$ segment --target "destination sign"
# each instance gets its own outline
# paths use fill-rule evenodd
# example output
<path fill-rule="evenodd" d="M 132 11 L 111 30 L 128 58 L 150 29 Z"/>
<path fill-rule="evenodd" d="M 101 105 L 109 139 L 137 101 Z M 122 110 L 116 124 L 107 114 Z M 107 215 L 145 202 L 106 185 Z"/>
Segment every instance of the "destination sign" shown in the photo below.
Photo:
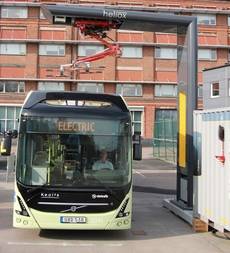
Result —
<path fill-rule="evenodd" d="M 81 121 L 58 121 L 57 124 L 58 131 L 65 132 L 91 132 L 91 133 L 95 132 L 95 122 Z"/>
<path fill-rule="evenodd" d="M 38 118 L 35 117 L 31 118 L 21 124 L 21 130 L 22 132 L 26 131 L 28 133 L 38 133 L 65 134 L 69 133 L 85 135 L 118 135 L 124 132 L 124 124 L 117 120 L 106 120 L 94 118 L 95 119 L 81 118 L 64 118 L 66 117 L 58 118 L 52 117 L 48 118 L 42 117 Z"/>

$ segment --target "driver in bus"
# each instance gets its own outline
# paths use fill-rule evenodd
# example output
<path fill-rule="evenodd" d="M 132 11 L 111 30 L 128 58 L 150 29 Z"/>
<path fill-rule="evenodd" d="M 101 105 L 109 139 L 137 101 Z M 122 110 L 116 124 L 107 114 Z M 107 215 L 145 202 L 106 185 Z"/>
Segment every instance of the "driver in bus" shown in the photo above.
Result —
<path fill-rule="evenodd" d="M 113 165 L 109 160 L 108 162 L 107 157 L 108 155 L 106 150 L 102 150 L 100 153 L 100 160 L 96 161 L 93 165 L 92 170 L 97 171 L 105 169 L 113 170 L 114 168 L 113 169 Z"/>

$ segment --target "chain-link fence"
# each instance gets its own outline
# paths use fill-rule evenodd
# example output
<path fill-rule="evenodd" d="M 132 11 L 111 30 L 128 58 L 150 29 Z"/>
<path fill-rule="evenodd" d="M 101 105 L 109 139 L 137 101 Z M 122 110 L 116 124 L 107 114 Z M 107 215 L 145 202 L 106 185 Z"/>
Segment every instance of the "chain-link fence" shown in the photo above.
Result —
<path fill-rule="evenodd" d="M 154 128 L 153 149 L 153 157 L 169 161 L 176 164 L 177 156 L 177 121 L 175 120 L 161 119 L 163 120 L 155 121 Z"/>

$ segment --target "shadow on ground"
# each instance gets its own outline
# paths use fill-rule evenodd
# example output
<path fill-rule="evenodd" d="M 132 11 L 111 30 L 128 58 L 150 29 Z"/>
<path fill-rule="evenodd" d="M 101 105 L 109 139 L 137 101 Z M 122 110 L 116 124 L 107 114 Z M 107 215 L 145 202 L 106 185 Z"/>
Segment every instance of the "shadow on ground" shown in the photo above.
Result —
<path fill-rule="evenodd" d="M 92 240 L 97 241 L 110 240 L 114 241 L 127 240 L 146 240 L 158 238 L 179 236 L 180 235 L 184 235 L 193 234 L 192 228 L 189 225 L 166 209 L 162 207 L 162 202 L 163 198 L 172 197 L 168 195 L 163 195 L 144 193 L 134 193 L 133 218 L 132 225 L 132 229 L 128 231 L 90 231 L 82 230 L 78 231 L 66 230 L 41 230 L 39 234 L 40 238 L 46 238 L 60 240 L 81 240 L 85 241 Z"/>

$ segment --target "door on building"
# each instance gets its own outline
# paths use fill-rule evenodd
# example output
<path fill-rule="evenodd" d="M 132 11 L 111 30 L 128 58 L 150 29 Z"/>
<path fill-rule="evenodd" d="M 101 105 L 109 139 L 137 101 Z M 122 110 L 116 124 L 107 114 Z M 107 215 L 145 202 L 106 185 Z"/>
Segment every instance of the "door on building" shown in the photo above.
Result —
<path fill-rule="evenodd" d="M 144 108 L 143 106 L 139 106 L 133 107 L 135 106 L 131 106 L 129 107 L 131 114 L 132 120 L 133 126 L 132 124 L 133 128 L 133 133 L 136 132 L 140 132 L 142 137 L 144 134 L 144 123 L 143 125 L 144 119 Z"/>
<path fill-rule="evenodd" d="M 169 161 L 175 163 L 176 163 L 177 159 L 177 110 L 175 109 L 156 109 L 155 114 L 155 118 L 153 130 L 154 131 L 153 136 L 153 151 L 154 157 Z"/>

